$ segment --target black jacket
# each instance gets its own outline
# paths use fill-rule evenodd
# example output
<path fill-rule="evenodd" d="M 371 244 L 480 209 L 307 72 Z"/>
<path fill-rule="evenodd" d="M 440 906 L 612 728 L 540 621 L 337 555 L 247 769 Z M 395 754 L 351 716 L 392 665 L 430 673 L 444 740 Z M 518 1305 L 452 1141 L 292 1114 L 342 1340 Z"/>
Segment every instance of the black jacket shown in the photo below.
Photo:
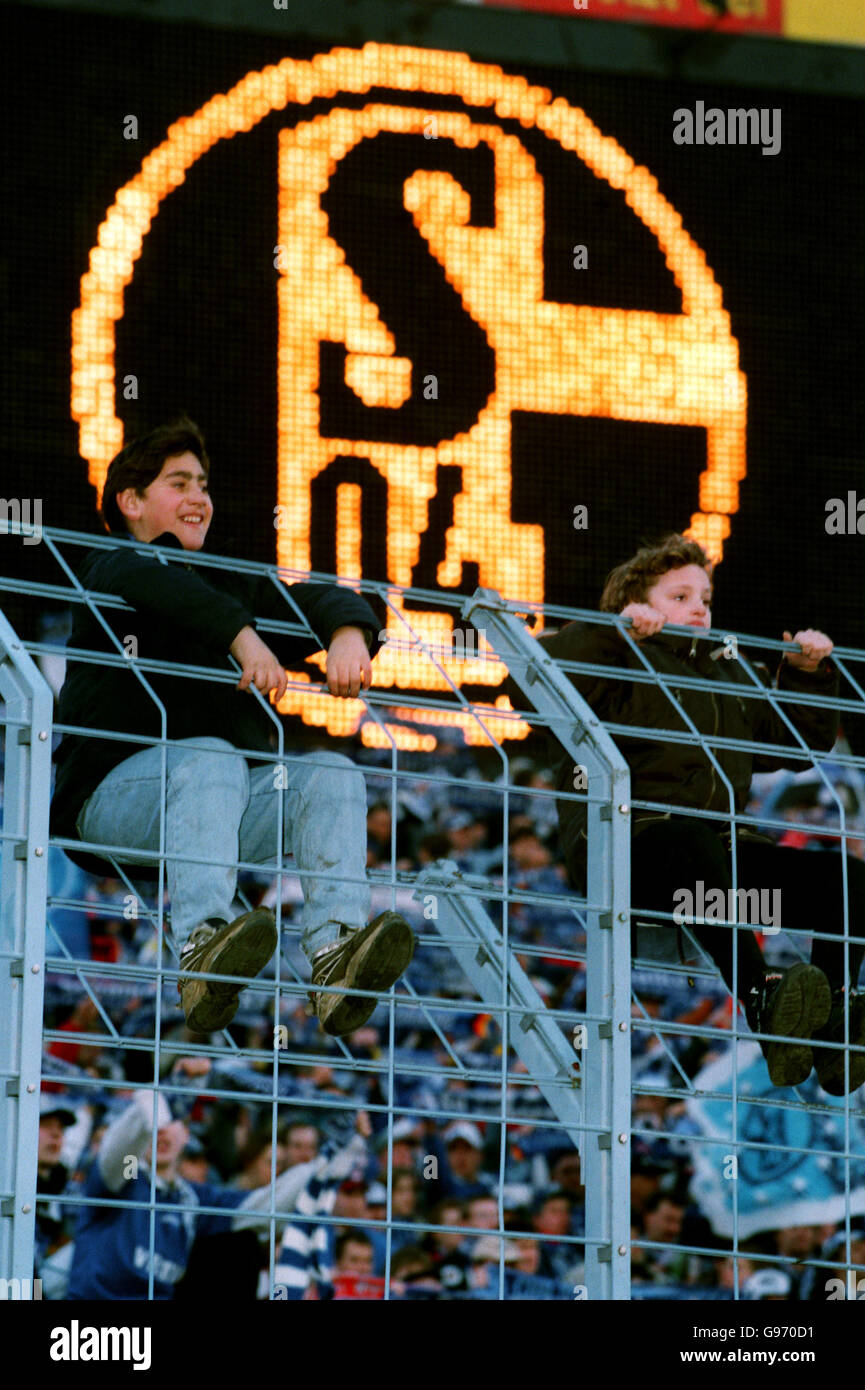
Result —
<path fill-rule="evenodd" d="M 714 754 L 734 788 L 736 811 L 744 811 L 753 773 L 788 767 L 801 771 L 803 763 L 789 754 L 797 746 L 793 735 L 764 698 L 744 698 L 738 691 L 754 685 L 735 658 L 725 659 L 724 649 L 703 637 L 691 638 L 662 632 L 641 642 L 640 648 L 653 668 L 669 677 L 666 682 L 700 733 L 781 745 L 772 755 L 713 748 Z M 630 768 L 632 800 L 656 801 L 675 807 L 729 812 L 728 791 L 699 745 L 654 741 L 645 736 L 612 735 Z M 600 675 L 568 674 L 568 678 L 604 723 L 642 726 L 651 729 L 688 731 L 688 726 L 659 687 Z M 637 671 L 646 669 L 615 628 L 573 622 L 554 635 L 538 640 L 558 660 L 591 663 Z M 576 885 L 584 881 L 586 801 L 558 800 L 562 850 Z M 836 711 L 783 702 L 784 712 L 812 749 L 830 750 L 837 734 L 838 720 Z M 826 660 L 814 673 L 801 672 L 782 659 L 777 674 L 777 689 L 833 697 L 838 691 L 837 673 Z M 549 735 L 556 786 L 559 791 L 574 791 L 574 759 Z M 717 684 L 717 693 L 676 687 L 676 676 L 701 677 Z M 515 709 L 531 708 L 527 698 L 510 679 L 506 690 Z M 642 811 L 633 813 L 634 830 L 661 812 Z"/>
<path fill-rule="evenodd" d="M 134 636 L 139 659 L 232 670 L 228 649 L 240 630 L 258 618 L 297 622 L 297 615 L 269 578 L 189 565 L 178 540 L 168 532 L 149 545 L 124 545 L 87 552 L 77 572 L 86 589 L 118 596 L 132 606 L 134 613 L 105 607 L 99 610 L 121 642 Z M 59 723 L 128 733 L 128 740 L 104 740 L 91 735 L 65 734 L 56 752 L 57 775 L 51 810 L 52 834 L 77 839 L 76 820 L 84 803 L 111 769 L 147 746 L 136 742 L 136 736 L 161 737 L 160 711 L 134 672 L 134 658 L 129 669 L 70 659 L 59 699 Z M 167 712 L 167 736 L 174 740 L 206 736 L 220 737 L 236 747 L 269 753 L 274 750 L 274 724 L 253 694 L 237 691 L 234 683 L 143 672 Z M 264 639 L 286 667 L 328 647 L 334 630 L 347 624 L 366 630 L 372 655 L 377 649 L 378 620 L 366 601 L 347 588 L 318 582 L 286 585 L 316 637 L 264 635 Z M 117 654 L 117 649 L 85 606 L 77 607 L 69 640 L 69 647 Z M 85 867 L 103 873 L 104 866 L 84 855 L 71 855 Z"/>

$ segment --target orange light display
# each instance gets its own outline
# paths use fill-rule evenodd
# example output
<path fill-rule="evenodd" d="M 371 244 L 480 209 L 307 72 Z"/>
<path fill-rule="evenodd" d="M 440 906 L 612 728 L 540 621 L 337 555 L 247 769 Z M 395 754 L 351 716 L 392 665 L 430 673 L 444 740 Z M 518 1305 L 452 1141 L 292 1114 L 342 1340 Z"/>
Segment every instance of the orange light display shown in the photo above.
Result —
<path fill-rule="evenodd" d="M 653 178 L 579 109 L 522 79 L 455 53 L 371 44 L 359 50 L 337 49 L 306 62 L 289 59 L 246 78 L 173 126 L 108 211 L 81 283 L 81 302 L 72 319 L 72 407 L 92 483 L 100 493 L 109 461 L 124 440 L 116 413 L 115 322 L 123 315 L 123 293 L 160 204 L 215 142 L 243 133 L 272 112 L 325 97 L 334 108 L 279 133 L 278 434 L 277 561 L 287 568 L 309 570 L 313 480 L 338 457 L 367 460 L 387 483 L 387 579 L 410 588 L 441 465 L 459 466 L 462 479 L 437 576 L 441 586 L 458 587 L 464 562 L 477 564 L 480 585 L 531 603 L 544 603 L 543 528 L 511 519 L 511 421 L 515 410 L 703 427 L 707 441 L 698 507 L 686 530 L 719 562 L 745 472 L 746 385 L 719 287 L 703 255 Z M 398 409 L 417 388 L 422 365 L 397 354 L 393 334 L 331 233 L 322 201 L 338 164 L 362 142 L 385 132 L 429 138 L 432 119 L 436 135 L 460 148 L 487 147 L 495 166 L 494 225 L 470 226 L 470 196 L 449 172 L 419 169 L 403 181 L 403 206 L 467 312 L 482 329 L 495 355 L 495 387 L 470 428 L 431 447 L 322 436 L 318 390 L 322 341 L 345 346 L 345 384 L 365 406 Z M 616 190 L 654 236 L 681 295 L 682 313 L 669 314 L 547 302 L 543 289 L 544 183 L 523 141 L 497 123 L 507 118 L 540 131 Z M 437 664 L 405 645 L 413 633 L 450 653 L 455 625 L 448 613 L 405 611 L 397 597 L 373 678 L 378 687 L 445 692 L 454 683 L 498 686 L 506 673 L 496 661 L 444 655 Z M 336 557 L 343 583 L 361 579 L 361 487 L 341 483 L 336 496 Z M 284 697 L 281 708 L 337 735 L 356 731 L 363 706 L 303 690 L 301 680 Z M 424 109 L 423 94 L 455 96 L 490 116 L 481 122 L 460 112 Z M 371 89 L 395 91 L 401 99 L 350 109 L 339 105 L 340 93 L 366 95 Z M 490 726 L 498 737 L 525 737 L 526 724 L 499 717 Z M 476 721 L 454 712 L 470 741 L 487 741 Z M 364 740 L 385 740 L 366 724 Z"/>

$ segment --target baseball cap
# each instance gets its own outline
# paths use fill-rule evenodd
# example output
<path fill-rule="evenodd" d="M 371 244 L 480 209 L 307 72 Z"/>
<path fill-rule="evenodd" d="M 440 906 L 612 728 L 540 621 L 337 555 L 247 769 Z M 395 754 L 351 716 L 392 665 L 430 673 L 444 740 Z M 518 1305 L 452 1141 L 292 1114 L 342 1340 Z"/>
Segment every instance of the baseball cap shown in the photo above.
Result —
<path fill-rule="evenodd" d="M 527 1183 L 511 1182 L 513 1183 L 505 1183 L 502 1189 L 503 1210 L 512 1212 L 524 1207 L 529 1208 L 533 1200 L 534 1194 L 532 1186 Z"/>
<path fill-rule="evenodd" d="M 461 1139 L 474 1148 L 479 1150 L 483 1150 L 483 1141 L 479 1130 L 475 1124 L 467 1121 L 455 1121 L 446 1127 L 443 1138 L 448 1146 L 456 1140 Z"/>
<path fill-rule="evenodd" d="M 393 1143 L 412 1140 L 419 1143 L 420 1139 L 418 1132 L 418 1123 L 406 1117 L 395 1121 L 393 1128 Z M 387 1129 L 385 1128 L 375 1138 L 374 1145 L 376 1149 L 387 1148 Z"/>
<path fill-rule="evenodd" d="M 56 1097 L 46 1093 L 40 1093 L 40 1117 L 45 1117 L 51 1115 L 56 1115 L 65 1127 L 69 1127 L 77 1123 L 75 1114 L 68 1106 L 63 1104 L 63 1097 Z"/>

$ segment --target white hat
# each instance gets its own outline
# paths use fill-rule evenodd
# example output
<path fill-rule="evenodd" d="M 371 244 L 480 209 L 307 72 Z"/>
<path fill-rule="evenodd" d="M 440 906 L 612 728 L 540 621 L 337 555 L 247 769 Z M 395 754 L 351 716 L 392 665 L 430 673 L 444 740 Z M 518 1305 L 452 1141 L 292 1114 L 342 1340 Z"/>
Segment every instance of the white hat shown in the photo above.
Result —
<path fill-rule="evenodd" d="M 445 1130 L 444 1135 L 445 1143 L 449 1145 L 458 1139 L 462 1139 L 472 1147 L 478 1150 L 483 1150 L 483 1141 L 479 1130 L 476 1125 L 470 1122 L 461 1120 L 452 1122 Z"/>

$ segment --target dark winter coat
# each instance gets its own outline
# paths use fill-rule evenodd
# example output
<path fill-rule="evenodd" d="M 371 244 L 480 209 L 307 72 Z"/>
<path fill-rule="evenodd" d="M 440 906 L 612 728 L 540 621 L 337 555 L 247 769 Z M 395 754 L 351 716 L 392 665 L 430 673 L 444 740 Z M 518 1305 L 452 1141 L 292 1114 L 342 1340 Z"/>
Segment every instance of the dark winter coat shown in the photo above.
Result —
<path fill-rule="evenodd" d="M 788 767 L 801 770 L 805 764 L 790 754 L 796 746 L 794 736 L 764 698 L 746 698 L 741 691 L 755 687 L 737 659 L 725 659 L 724 648 L 702 637 L 693 638 L 662 632 L 640 642 L 640 649 L 654 669 L 668 677 L 666 683 L 701 734 L 781 745 L 772 755 L 713 748 L 716 757 L 733 787 L 737 812 L 745 809 L 753 773 Z M 724 817 L 729 813 L 728 791 L 703 749 L 695 744 L 654 741 L 645 736 L 612 734 L 631 771 L 631 799 L 661 802 L 675 808 L 717 810 Z M 605 724 L 639 725 L 649 729 L 688 731 L 688 726 L 659 687 L 610 676 L 568 673 L 568 678 Z M 644 671 L 644 665 L 615 628 L 572 622 L 552 636 L 538 640 L 555 659 L 617 667 L 625 671 Z M 575 884 L 584 879 L 586 820 L 586 801 L 558 800 L 558 808 L 563 852 Z M 834 710 L 783 703 L 784 712 L 813 750 L 830 750 L 837 735 L 838 719 Z M 833 697 L 838 691 L 837 673 L 827 660 L 813 673 L 801 672 L 782 659 L 776 678 L 777 689 Z M 551 756 L 558 791 L 574 791 L 574 759 L 550 736 Z M 712 682 L 718 689 L 705 691 L 676 687 L 676 677 L 698 677 Z M 510 679 L 506 689 L 515 708 L 529 709 L 529 702 Z M 664 813 L 638 809 L 633 816 L 635 834 L 650 819 Z"/>
<path fill-rule="evenodd" d="M 297 615 L 269 578 L 217 568 L 192 567 L 175 537 L 168 532 L 151 543 L 88 551 L 77 572 L 81 583 L 91 591 L 116 595 L 132 606 L 134 613 L 105 607 L 100 610 L 115 634 L 140 659 L 232 670 L 228 651 L 238 633 L 257 618 L 297 622 Z M 77 839 L 76 820 L 85 802 L 110 770 L 148 745 L 137 742 L 137 736 L 162 736 L 160 711 L 135 673 L 134 657 L 127 668 L 70 659 L 59 699 L 58 723 L 126 733 L 129 738 L 107 740 L 91 735 L 65 734 L 56 752 L 57 775 L 51 813 L 52 834 Z M 202 677 L 142 673 L 166 709 L 166 736 L 174 740 L 205 736 L 220 737 L 238 748 L 271 753 L 274 749 L 274 723 L 255 696 L 230 684 Z M 369 604 L 350 589 L 320 582 L 285 585 L 316 637 L 264 634 L 264 639 L 286 667 L 328 647 L 335 629 L 351 624 L 364 630 L 372 655 L 376 650 L 379 624 Z M 116 647 L 85 605 L 76 609 L 68 647 L 117 654 Z M 97 872 L 102 866 L 80 854 L 71 857 Z"/>

